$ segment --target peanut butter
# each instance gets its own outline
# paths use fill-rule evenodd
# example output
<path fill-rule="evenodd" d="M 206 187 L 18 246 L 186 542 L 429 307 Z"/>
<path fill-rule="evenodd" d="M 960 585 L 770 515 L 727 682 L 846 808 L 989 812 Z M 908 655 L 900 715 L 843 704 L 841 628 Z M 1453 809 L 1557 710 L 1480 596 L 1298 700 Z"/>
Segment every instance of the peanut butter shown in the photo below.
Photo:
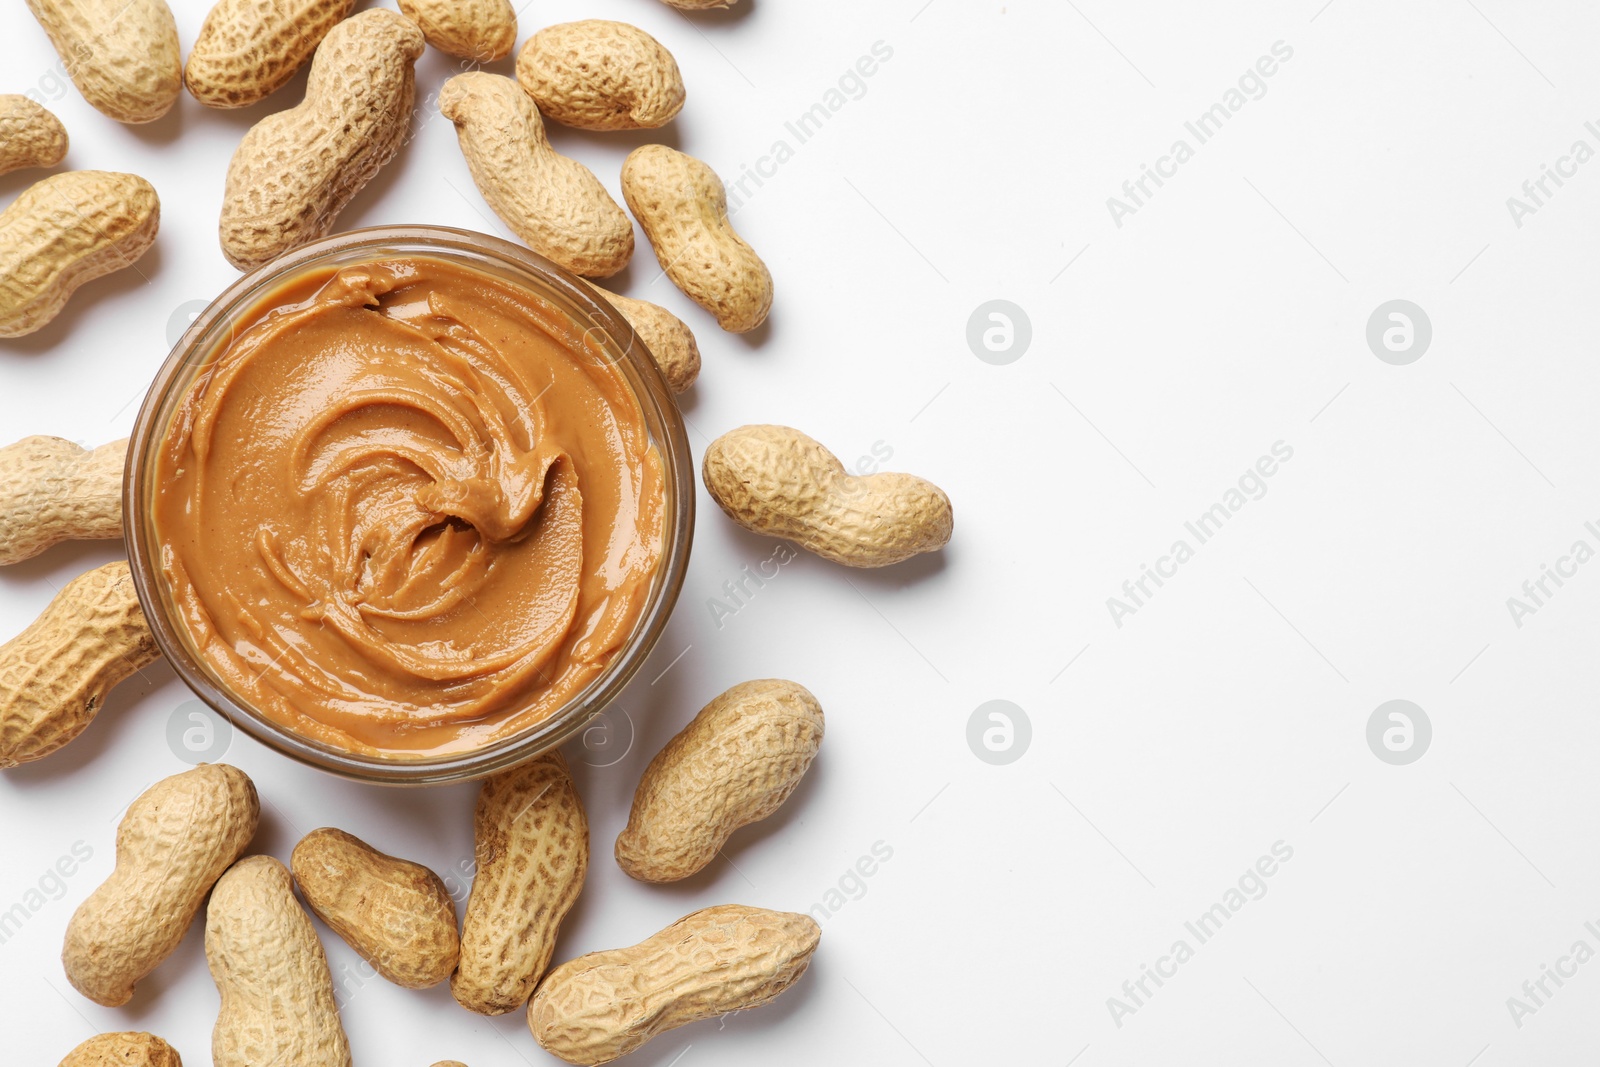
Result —
<path fill-rule="evenodd" d="M 662 463 L 625 375 L 566 313 L 527 289 L 445 259 L 411 256 L 304 274 L 261 302 L 189 388 L 160 447 L 153 518 L 163 572 L 197 655 L 237 698 L 302 736 L 350 751 L 416 757 L 474 749 L 538 723 L 604 671 L 628 639 L 646 604 L 662 550 L 665 503 Z"/>

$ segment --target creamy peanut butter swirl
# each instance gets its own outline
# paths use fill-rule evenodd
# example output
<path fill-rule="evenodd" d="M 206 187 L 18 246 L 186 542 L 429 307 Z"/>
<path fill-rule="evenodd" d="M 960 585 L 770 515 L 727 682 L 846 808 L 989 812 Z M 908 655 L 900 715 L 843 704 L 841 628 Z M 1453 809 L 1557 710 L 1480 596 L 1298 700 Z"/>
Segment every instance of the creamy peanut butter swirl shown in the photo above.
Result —
<path fill-rule="evenodd" d="M 256 312 L 184 398 L 162 447 L 154 518 L 164 571 L 194 646 L 222 683 L 272 719 L 315 740 L 351 750 L 417 756 L 475 748 L 542 720 L 607 667 L 642 613 L 661 554 L 665 499 L 660 460 L 628 382 L 567 316 L 532 293 L 459 264 L 419 256 L 319 272 L 289 284 Z"/>

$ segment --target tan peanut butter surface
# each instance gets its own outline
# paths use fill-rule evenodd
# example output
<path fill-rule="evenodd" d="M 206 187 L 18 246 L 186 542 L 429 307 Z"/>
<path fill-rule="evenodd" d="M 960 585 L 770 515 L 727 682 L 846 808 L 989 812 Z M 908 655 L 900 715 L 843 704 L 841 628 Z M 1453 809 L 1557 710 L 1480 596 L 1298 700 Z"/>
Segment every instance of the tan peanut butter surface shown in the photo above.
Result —
<path fill-rule="evenodd" d="M 529 291 L 451 262 L 418 256 L 311 273 L 286 285 L 256 309 L 181 401 L 158 458 L 153 521 L 178 613 L 201 657 L 235 694 L 273 720 L 309 738 L 357 752 L 421 756 L 476 748 L 542 720 L 604 670 L 629 637 L 645 605 L 662 550 L 665 494 L 660 456 L 650 441 L 640 406 L 621 371 L 585 340 L 582 327 Z"/>

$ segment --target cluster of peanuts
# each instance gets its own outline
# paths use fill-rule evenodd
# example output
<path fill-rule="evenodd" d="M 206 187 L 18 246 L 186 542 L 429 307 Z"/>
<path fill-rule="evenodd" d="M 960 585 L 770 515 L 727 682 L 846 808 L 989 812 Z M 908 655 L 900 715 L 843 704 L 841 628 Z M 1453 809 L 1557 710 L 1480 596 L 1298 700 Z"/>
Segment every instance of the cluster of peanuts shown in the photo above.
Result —
<path fill-rule="evenodd" d="M 106 1007 L 127 1004 L 138 984 L 173 953 L 204 905 L 205 956 L 221 1000 L 211 1050 L 215 1067 L 292 1063 L 304 1067 L 349 1067 L 351 1059 L 324 950 L 307 908 L 386 979 L 404 988 L 423 989 L 448 980 L 453 997 L 469 1011 L 498 1016 L 526 1007 L 528 1025 L 541 1047 L 572 1064 L 610 1063 L 672 1027 L 765 1004 L 801 978 L 818 944 L 821 930 L 810 916 L 736 904 L 701 908 L 634 946 L 588 954 L 550 968 L 560 927 L 582 891 L 590 859 L 586 812 L 562 754 L 552 751 L 481 785 L 474 816 L 475 870 L 463 920 L 442 878 L 421 864 L 390 855 L 335 827 L 314 830 L 295 844 L 287 866 L 271 856 L 247 853 L 257 830 L 261 803 L 251 778 L 233 765 L 203 764 L 153 784 L 130 805 L 117 828 L 115 870 L 79 906 L 68 923 L 61 957 L 67 979 L 80 994 Z M 628 823 L 614 844 L 617 863 L 630 877 L 653 884 L 681 880 L 707 867 L 736 829 L 771 815 L 793 792 L 818 751 L 824 732 L 824 713 L 812 693 L 794 682 L 772 679 L 739 684 L 710 702 L 649 764 L 638 785 Z M 100 1034 L 71 1051 L 61 1066 L 178 1067 L 181 1059 L 166 1041 L 143 1031 Z"/>
<path fill-rule="evenodd" d="M 492 1016 L 523 1008 L 538 1044 L 572 1064 L 608 1063 L 674 1026 L 766 1003 L 801 977 L 821 935 L 809 916 L 732 904 L 699 910 L 632 947 L 588 954 L 550 969 L 559 927 L 581 891 L 588 865 L 588 820 L 561 754 L 555 751 L 484 781 L 475 810 L 476 873 L 462 923 L 438 874 L 329 827 L 299 841 L 288 864 L 247 853 L 260 815 L 255 785 L 236 767 L 205 764 L 157 783 L 135 801 L 118 827 L 116 870 L 71 917 L 61 958 L 71 985 L 100 1005 L 124 1005 L 205 908 L 205 954 L 222 999 L 211 1050 L 216 1066 L 350 1064 L 324 951 L 306 908 L 390 981 L 414 989 L 446 981 L 463 1007 Z M 427 44 L 476 65 L 504 60 L 516 49 L 516 16 L 507 0 L 399 0 L 399 10 L 353 12 L 356 0 L 219 0 L 184 62 L 166 0 L 26 0 L 87 101 L 121 123 L 152 122 L 168 112 L 184 89 L 205 106 L 234 109 L 262 101 L 311 64 L 303 102 L 265 117 L 245 133 L 228 167 L 218 236 L 227 261 L 248 272 L 332 231 L 344 206 L 403 149 L 416 109 L 414 66 Z M 662 144 L 637 147 L 621 168 L 625 213 L 590 169 L 553 149 L 544 122 L 600 131 L 661 128 L 681 112 L 687 95 L 675 57 L 647 32 L 625 23 L 591 19 L 542 28 L 517 52 L 513 77 L 472 69 L 446 80 L 435 97 L 485 202 L 529 248 L 585 280 L 610 278 L 630 262 L 637 219 L 666 277 L 730 333 L 758 329 L 773 305 L 772 273 L 729 223 L 725 186 L 708 164 Z M 823 739 L 823 712 L 812 694 L 794 682 L 762 679 L 736 686 L 709 703 L 647 766 L 614 854 L 623 871 L 643 883 L 674 882 L 704 869 L 736 829 L 769 816 L 792 794 Z M 904 473 L 853 476 L 825 446 L 788 426 L 748 425 L 722 435 L 705 450 L 702 474 L 709 493 L 736 524 L 850 567 L 882 567 L 946 545 L 953 529 L 951 501 L 935 484 Z M 113 686 L 160 657 L 124 561 L 90 570 L 66 585 L 33 624 L 0 648 L 0 770 L 49 756 L 89 727 Z M 0 213 L 0 337 L 23 336 L 52 321 L 84 282 L 132 264 L 154 243 L 161 213 L 155 188 L 134 174 L 73 169 L 41 180 Z M 38 435 L 0 449 L 0 566 L 36 556 L 61 541 L 121 536 L 125 439 L 92 449 Z M 702 363 L 694 332 L 670 310 L 589 283 L 633 328 L 674 392 L 695 383 Z M 69 146 L 63 125 L 37 102 L 0 95 L 0 171 L 59 165 Z M 178 1053 L 153 1034 L 114 1032 L 84 1042 L 61 1065 L 179 1065 Z M 663 0 L 687 11 L 722 6 L 722 0 Z"/>

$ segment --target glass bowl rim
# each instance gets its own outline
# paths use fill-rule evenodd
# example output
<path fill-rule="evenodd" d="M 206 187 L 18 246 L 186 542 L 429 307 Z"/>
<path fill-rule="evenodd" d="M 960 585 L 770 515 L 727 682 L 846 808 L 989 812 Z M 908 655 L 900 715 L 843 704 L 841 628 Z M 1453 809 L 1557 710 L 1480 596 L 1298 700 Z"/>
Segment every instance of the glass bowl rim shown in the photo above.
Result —
<path fill-rule="evenodd" d="M 303 764 L 352 780 L 395 785 L 424 785 L 476 779 L 513 767 L 568 742 L 604 712 L 637 674 L 667 626 L 686 576 L 695 520 L 695 481 L 684 419 L 671 390 L 646 345 L 625 318 L 584 281 L 534 251 L 492 235 L 451 227 L 418 224 L 370 227 L 343 232 L 308 243 L 242 275 L 222 290 L 192 322 L 162 362 L 140 407 L 130 440 L 123 482 L 123 530 L 135 589 L 159 650 L 181 680 L 202 702 L 262 745 Z M 399 759 L 345 751 L 306 738 L 267 718 L 210 678 L 195 660 L 159 589 L 158 548 L 146 535 L 149 527 L 142 503 L 153 475 L 153 457 L 165 435 L 175 389 L 186 390 L 193 380 L 188 371 L 227 343 L 226 335 L 212 336 L 232 315 L 247 309 L 298 270 L 315 269 L 322 262 L 346 266 L 362 261 L 358 253 L 371 251 L 373 260 L 388 254 L 434 256 L 471 266 L 487 258 L 524 280 L 537 295 L 543 285 L 580 310 L 611 355 L 634 371 L 623 375 L 641 408 L 663 462 L 663 480 L 672 497 L 656 589 L 629 636 L 606 669 L 545 720 L 481 748 L 434 757 Z M 650 423 L 652 411 L 661 433 Z"/>

